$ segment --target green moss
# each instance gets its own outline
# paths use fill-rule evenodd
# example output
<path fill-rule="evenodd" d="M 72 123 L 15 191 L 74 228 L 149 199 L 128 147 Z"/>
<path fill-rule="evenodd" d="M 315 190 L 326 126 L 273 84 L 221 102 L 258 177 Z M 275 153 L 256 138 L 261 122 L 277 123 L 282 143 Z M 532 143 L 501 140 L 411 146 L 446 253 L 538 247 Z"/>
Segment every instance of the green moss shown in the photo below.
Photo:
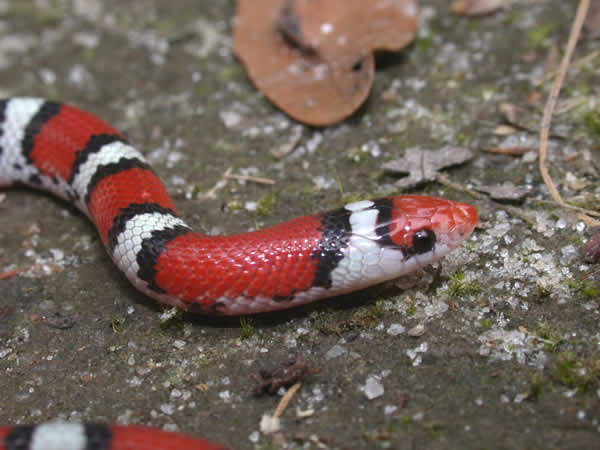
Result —
<path fill-rule="evenodd" d="M 542 322 L 538 322 L 536 327 L 535 334 L 536 339 L 544 344 L 544 350 L 549 352 L 552 351 L 556 351 L 563 339 L 562 335 L 561 330 L 551 323 L 547 321 Z"/>
<path fill-rule="evenodd" d="M 382 318 L 384 316 L 385 312 L 384 304 L 384 300 L 377 300 L 374 306 L 370 309 L 368 313 L 368 317 L 373 320 L 378 320 Z"/>
<path fill-rule="evenodd" d="M 121 325 L 123 324 L 124 320 L 120 317 L 115 314 L 111 314 L 110 317 L 110 325 L 113 332 L 113 334 L 119 334 Z"/>
<path fill-rule="evenodd" d="M 371 154 L 369 150 L 365 148 L 352 147 L 345 152 L 345 157 L 350 161 L 355 163 L 359 163 L 363 162 L 372 158 Z"/>
<path fill-rule="evenodd" d="M 173 312 L 170 317 L 165 320 L 161 322 L 160 327 L 162 331 L 167 332 L 173 332 L 178 334 L 182 332 L 184 328 L 183 310 L 173 308 Z"/>
<path fill-rule="evenodd" d="M 272 214 L 279 195 L 275 192 L 271 192 L 266 194 L 261 197 L 257 203 L 256 212 L 259 216 L 269 216 Z"/>
<path fill-rule="evenodd" d="M 538 48 L 543 48 L 547 46 L 546 41 L 551 34 L 554 29 L 554 24 L 545 24 L 537 27 L 531 30 L 528 34 L 528 42 L 531 47 Z"/>
<path fill-rule="evenodd" d="M 300 192 L 305 195 L 309 195 L 313 194 L 315 190 L 315 186 L 312 184 L 308 184 L 301 188 Z"/>
<path fill-rule="evenodd" d="M 565 89 L 566 92 L 565 97 L 587 97 L 592 95 L 591 88 L 587 82 L 583 81 L 580 81 L 575 83 L 571 84 Z M 586 99 L 580 99 L 580 106 Z"/>
<path fill-rule="evenodd" d="M 391 441 L 395 439 L 401 431 L 397 427 L 394 423 L 387 423 L 380 426 L 373 431 L 367 432 L 364 435 L 365 439 L 373 445 L 377 442 L 378 446 L 382 446 L 384 441 Z M 383 448 L 387 448 L 387 444 L 386 446 Z"/>
<path fill-rule="evenodd" d="M 592 281 L 585 281 L 583 286 L 582 291 L 581 291 L 584 297 L 589 298 L 598 298 L 600 295 L 600 288 Z"/>
<path fill-rule="evenodd" d="M 504 22 L 508 25 L 514 25 L 518 23 L 522 16 L 522 12 L 519 8 L 515 8 L 509 11 L 505 16 Z"/>
<path fill-rule="evenodd" d="M 595 358 L 581 359 L 573 352 L 565 352 L 559 356 L 558 362 L 554 368 L 552 375 L 554 380 L 572 389 L 575 389 L 581 392 L 585 392 L 597 388 L 600 377 L 600 357 L 596 354 Z"/>
<path fill-rule="evenodd" d="M 547 298 L 551 295 L 552 291 L 551 287 L 544 285 L 542 282 L 538 280 L 536 286 L 536 295 L 539 299 L 543 299 Z"/>
<path fill-rule="evenodd" d="M 460 269 L 455 274 L 450 277 L 448 288 L 448 295 L 451 297 L 459 297 L 467 295 L 474 295 L 479 293 L 483 291 L 480 285 L 475 281 L 466 281 L 464 274 Z"/>
<path fill-rule="evenodd" d="M 87 60 L 90 61 L 95 59 L 97 55 L 97 52 L 95 48 L 91 48 L 87 47 L 83 50 L 82 55 L 82 57 Z"/>
<path fill-rule="evenodd" d="M 528 399 L 534 400 L 538 398 L 541 394 L 543 389 L 543 378 L 540 374 L 536 374 L 532 377 L 531 382 L 531 386 L 530 384 Z"/>
<path fill-rule="evenodd" d="M 570 289 L 574 290 L 578 290 L 581 288 L 582 282 L 576 278 L 567 278 L 567 280 L 565 282 L 566 286 Z"/>
<path fill-rule="evenodd" d="M 411 425 L 415 423 L 414 419 L 413 417 L 409 415 L 405 415 L 400 418 L 400 423 L 402 423 L 404 425 Z"/>
<path fill-rule="evenodd" d="M 470 140 L 469 136 L 462 132 L 460 132 L 455 136 L 455 140 L 456 144 L 464 145 L 465 144 Z"/>
<path fill-rule="evenodd" d="M 439 422 L 429 422 L 427 423 L 423 423 L 423 428 L 431 438 L 435 439 L 439 439 L 444 428 L 445 428 L 444 424 L 443 424 Z"/>
<path fill-rule="evenodd" d="M 62 18 L 57 7 L 40 8 L 26 2 L 13 2 L 0 16 L 7 18 L 30 17 L 37 21 L 40 25 L 54 26 L 60 23 Z"/>
<path fill-rule="evenodd" d="M 220 70 L 217 74 L 217 80 L 221 82 L 231 81 L 237 77 L 239 72 L 235 65 L 231 65 L 233 66 L 227 66 Z"/>
<path fill-rule="evenodd" d="M 238 210 L 242 210 L 244 206 L 243 205 L 241 201 L 237 199 L 234 199 L 227 202 L 226 207 L 228 210 L 233 211 Z"/>
<path fill-rule="evenodd" d="M 581 280 L 574 278 L 570 278 L 565 281 L 565 285 L 574 291 L 581 294 L 584 297 L 589 299 L 598 298 L 600 295 L 600 287 L 594 281 L 590 280 Z"/>
<path fill-rule="evenodd" d="M 491 321 L 488 319 L 483 319 L 480 323 L 483 329 L 489 329 L 491 326 Z"/>
<path fill-rule="evenodd" d="M 254 324 L 254 320 L 251 318 L 243 315 L 240 319 L 240 335 L 241 339 L 247 339 L 251 337 L 256 333 L 256 329 Z"/>
<path fill-rule="evenodd" d="M 373 328 L 378 325 L 385 313 L 383 300 L 378 300 L 373 306 L 367 309 L 362 309 L 355 311 L 349 319 L 341 320 L 336 320 L 338 316 L 331 314 L 315 314 L 311 315 L 312 319 L 317 321 L 316 326 L 320 332 L 327 335 L 334 334 L 339 335 L 354 330 L 368 329 Z"/>
<path fill-rule="evenodd" d="M 433 44 L 433 34 L 431 33 L 427 35 L 420 33 L 417 37 L 415 43 L 416 48 L 422 52 L 425 53 L 429 51 L 432 48 Z"/>
<path fill-rule="evenodd" d="M 582 116 L 582 122 L 587 132 L 591 138 L 596 139 L 600 139 L 600 109 L 595 109 L 597 110 L 589 111 Z"/>
<path fill-rule="evenodd" d="M 341 199 L 342 204 L 344 205 L 362 200 L 369 198 L 373 198 L 371 197 L 373 196 L 362 193 L 351 193 L 344 195 Z"/>

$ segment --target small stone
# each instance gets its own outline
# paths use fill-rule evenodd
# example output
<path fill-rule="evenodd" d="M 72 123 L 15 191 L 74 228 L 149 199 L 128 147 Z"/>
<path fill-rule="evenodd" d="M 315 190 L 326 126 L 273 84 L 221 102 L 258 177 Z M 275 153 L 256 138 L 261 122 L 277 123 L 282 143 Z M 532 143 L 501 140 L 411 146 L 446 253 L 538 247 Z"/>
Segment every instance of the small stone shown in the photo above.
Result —
<path fill-rule="evenodd" d="M 566 228 L 567 226 L 567 222 L 564 218 L 560 218 L 555 222 L 555 226 L 558 230 L 562 230 Z"/>
<path fill-rule="evenodd" d="M 384 414 L 386 415 L 390 415 L 396 412 L 398 408 L 396 405 L 386 405 L 384 408 Z"/>
<path fill-rule="evenodd" d="M 261 419 L 260 424 L 260 432 L 267 434 L 271 434 L 277 432 L 281 429 L 280 420 L 278 417 L 274 417 L 267 414 L 264 414 Z"/>
<path fill-rule="evenodd" d="M 425 329 L 424 324 L 420 323 L 408 331 L 408 335 L 412 337 L 418 337 L 422 336 L 425 332 Z"/>
<path fill-rule="evenodd" d="M 405 327 L 400 324 L 396 323 L 392 324 L 391 324 L 387 331 L 387 334 L 394 336 L 404 333 L 405 329 Z"/>
<path fill-rule="evenodd" d="M 569 264 L 579 257 L 579 249 L 578 249 L 573 245 L 571 244 L 561 248 L 561 256 L 560 260 L 561 264 L 565 265 Z"/>
<path fill-rule="evenodd" d="M 366 381 L 365 385 L 360 388 L 364 393 L 368 400 L 372 400 L 383 395 L 384 393 L 384 388 L 382 384 L 377 379 L 373 377 L 369 377 Z"/>
<path fill-rule="evenodd" d="M 160 409 L 161 412 L 167 415 L 172 415 L 174 411 L 174 406 L 171 404 L 162 404 L 159 409 Z"/>
<path fill-rule="evenodd" d="M 256 444 L 259 440 L 260 438 L 260 434 L 259 432 L 255 430 L 256 431 L 252 431 L 248 437 L 249 441 Z"/>
<path fill-rule="evenodd" d="M 326 359 L 330 360 L 331 359 L 338 357 L 342 355 L 346 352 L 345 348 L 340 345 L 337 344 L 330 348 L 330 349 L 325 355 Z"/>

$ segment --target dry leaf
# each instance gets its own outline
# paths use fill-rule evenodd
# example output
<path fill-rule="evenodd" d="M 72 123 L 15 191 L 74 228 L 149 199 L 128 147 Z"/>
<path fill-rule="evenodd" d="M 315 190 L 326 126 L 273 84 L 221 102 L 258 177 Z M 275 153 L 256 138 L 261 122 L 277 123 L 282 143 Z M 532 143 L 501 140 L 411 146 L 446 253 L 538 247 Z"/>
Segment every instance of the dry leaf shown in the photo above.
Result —
<path fill-rule="evenodd" d="M 492 199 L 503 201 L 522 201 L 531 191 L 527 186 L 517 186 L 510 182 L 504 182 L 503 184 L 491 185 L 479 185 L 475 186 L 475 190 L 489 194 Z"/>
<path fill-rule="evenodd" d="M 275 394 L 280 387 L 286 387 L 294 384 L 306 377 L 306 376 L 319 373 L 321 369 L 311 367 L 309 362 L 301 355 L 297 355 L 294 360 L 287 361 L 273 369 L 261 369 L 258 374 L 251 374 L 252 378 L 258 383 L 254 388 L 254 393 L 258 394 L 266 393 Z"/>
<path fill-rule="evenodd" d="M 518 130 L 513 127 L 509 125 L 498 125 L 494 130 L 494 134 L 500 136 L 505 136 L 514 134 Z"/>
<path fill-rule="evenodd" d="M 585 250 L 584 261 L 590 263 L 597 263 L 600 259 L 600 227 L 592 228 L 592 235 L 588 241 Z"/>
<path fill-rule="evenodd" d="M 292 117 L 302 122 L 320 126 L 335 123 L 347 117 L 361 105 L 368 95 L 374 78 L 374 49 L 398 49 L 406 45 L 414 38 L 418 17 L 417 0 L 389 0 L 383 3 L 375 0 L 324 0 L 317 2 L 306 0 L 238 0 L 233 39 L 234 51 L 246 67 L 251 80 L 270 100 Z"/>
<path fill-rule="evenodd" d="M 507 0 L 456 0 L 451 7 L 455 13 L 469 16 L 473 16 L 489 14 L 503 7 L 508 3 Z"/>
<path fill-rule="evenodd" d="M 464 163 L 472 158 L 472 152 L 466 148 L 450 146 L 446 146 L 438 150 L 426 150 L 419 148 L 412 148 L 405 150 L 405 157 L 390 161 L 382 165 L 382 169 L 391 172 L 403 174 L 409 175 L 397 181 L 395 185 L 402 188 L 412 187 L 436 179 L 440 170 L 444 168 Z"/>
<path fill-rule="evenodd" d="M 285 0 L 282 13 L 285 18 L 280 24 L 280 29 L 302 49 L 313 51 L 323 59 L 329 61 L 348 58 L 353 59 L 354 55 L 370 53 L 376 50 L 396 51 L 402 49 L 412 41 L 416 32 L 418 16 L 418 2 L 414 0 L 319 0 Z"/>

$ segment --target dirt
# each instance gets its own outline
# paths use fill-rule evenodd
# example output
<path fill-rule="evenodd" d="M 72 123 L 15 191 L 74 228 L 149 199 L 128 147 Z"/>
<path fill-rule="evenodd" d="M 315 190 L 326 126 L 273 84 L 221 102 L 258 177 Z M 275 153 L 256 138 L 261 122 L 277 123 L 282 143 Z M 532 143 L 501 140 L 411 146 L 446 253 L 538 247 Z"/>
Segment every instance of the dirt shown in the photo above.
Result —
<path fill-rule="evenodd" d="M 168 187 L 183 218 L 198 230 L 210 233 L 243 232 L 297 216 L 338 207 L 350 199 L 395 193 L 398 176 L 381 171 L 384 162 L 402 157 L 407 148 L 437 149 L 447 145 L 467 146 L 475 155 L 471 161 L 444 173 L 463 187 L 512 183 L 530 188 L 529 197 L 507 213 L 505 205 L 430 181 L 412 191 L 473 203 L 480 211 L 482 225 L 464 247 L 447 257 L 440 269 L 294 310 L 246 318 L 218 319 L 182 314 L 166 319 L 163 308 L 136 291 L 113 266 L 88 219 L 64 202 L 26 189 L 11 189 L 0 192 L 0 271 L 28 269 L 0 281 L 0 363 L 2 386 L 0 424 L 36 423 L 55 419 L 140 424 L 202 436 L 236 448 L 591 448 L 600 431 L 600 299 L 598 267 L 582 262 L 583 245 L 591 233 L 572 211 L 553 207 L 539 174 L 535 154 L 512 156 L 485 153 L 494 146 L 537 146 L 536 131 L 517 130 L 508 137 L 493 132 L 504 121 L 498 107 L 504 102 L 524 106 L 540 92 L 541 100 L 529 109 L 535 125 L 550 85 L 535 83 L 554 67 L 567 38 L 577 2 L 551 1 L 520 2 L 487 17 L 467 18 L 453 15 L 446 0 L 423 1 L 419 38 L 403 52 L 378 56 L 373 92 L 358 113 L 340 125 L 319 129 L 300 126 L 275 109 L 253 86 L 231 51 L 233 1 L 0 0 L 0 96 L 35 95 L 68 102 L 92 111 L 120 129 L 147 156 Z M 562 113 L 555 116 L 550 152 L 548 165 L 564 196 L 597 208 L 600 126 L 599 89 L 600 57 L 574 66 L 561 94 Z M 273 436 L 260 431 L 261 417 L 274 411 L 282 394 L 255 396 L 255 373 L 287 363 L 299 354 L 320 372 L 308 374 L 281 419 L 281 430 Z M 274 185 L 232 180 L 218 184 L 229 167 L 233 173 L 273 179 Z M 582 36 L 574 59 L 599 51 L 600 40 Z M 291 147 L 291 153 L 277 158 L 272 152 Z"/>

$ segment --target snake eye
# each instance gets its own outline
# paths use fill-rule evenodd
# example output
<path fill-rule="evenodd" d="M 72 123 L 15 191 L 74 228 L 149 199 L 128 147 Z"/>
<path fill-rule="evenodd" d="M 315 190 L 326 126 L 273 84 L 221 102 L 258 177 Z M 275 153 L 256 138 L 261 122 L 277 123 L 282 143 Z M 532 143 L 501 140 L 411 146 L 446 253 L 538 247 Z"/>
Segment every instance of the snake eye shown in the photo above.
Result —
<path fill-rule="evenodd" d="M 436 241 L 436 237 L 433 231 L 429 229 L 423 229 L 418 231 L 413 235 L 412 242 L 412 246 L 416 254 L 426 253 L 432 250 L 434 246 Z"/>

